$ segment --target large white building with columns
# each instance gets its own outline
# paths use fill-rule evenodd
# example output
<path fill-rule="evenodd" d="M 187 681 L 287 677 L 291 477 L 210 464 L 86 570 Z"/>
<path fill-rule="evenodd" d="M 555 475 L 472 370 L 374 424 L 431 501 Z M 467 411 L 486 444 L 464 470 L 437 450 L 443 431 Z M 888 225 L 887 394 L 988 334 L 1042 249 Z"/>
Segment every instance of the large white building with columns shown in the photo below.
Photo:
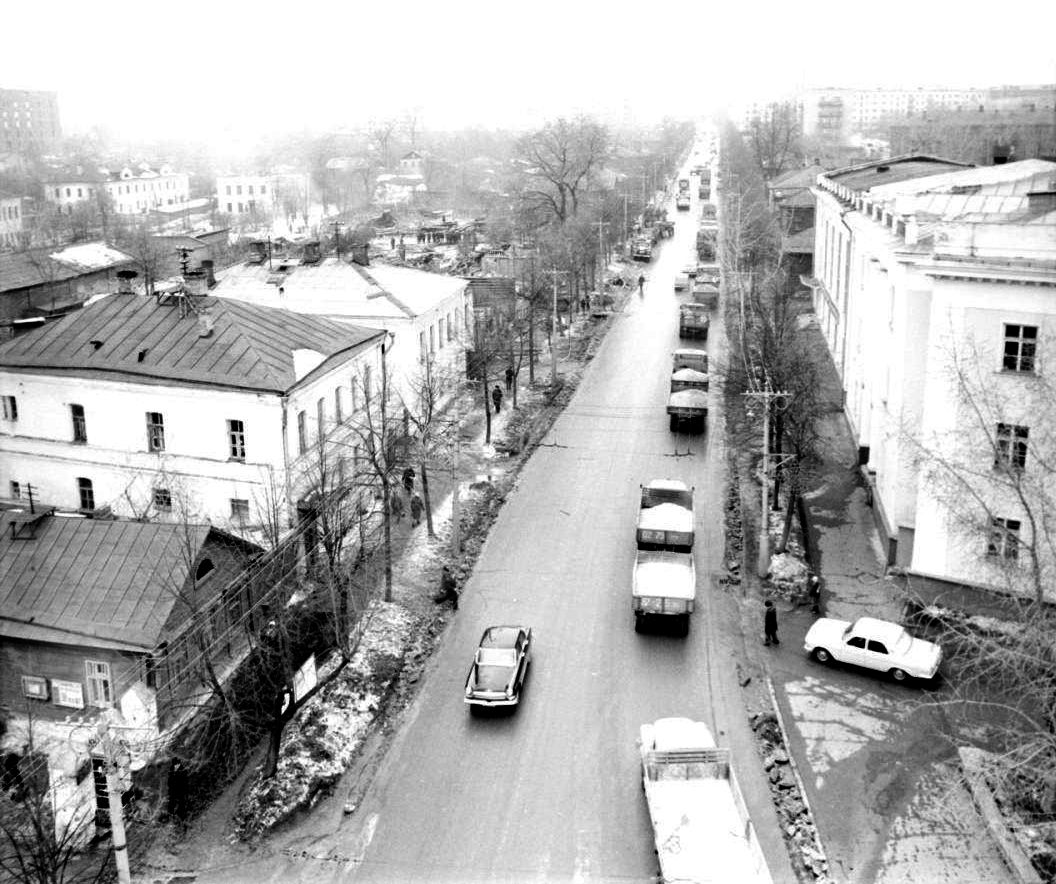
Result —
<path fill-rule="evenodd" d="M 813 191 L 817 199 L 813 292 L 815 310 L 843 385 L 846 415 L 859 446 L 859 455 L 891 562 L 924 577 L 1031 595 L 1042 585 L 1056 598 L 1053 552 L 1040 525 L 1056 516 L 1056 382 L 1056 164 L 1037 159 L 977 169 L 927 156 L 904 156 L 821 174 Z"/>

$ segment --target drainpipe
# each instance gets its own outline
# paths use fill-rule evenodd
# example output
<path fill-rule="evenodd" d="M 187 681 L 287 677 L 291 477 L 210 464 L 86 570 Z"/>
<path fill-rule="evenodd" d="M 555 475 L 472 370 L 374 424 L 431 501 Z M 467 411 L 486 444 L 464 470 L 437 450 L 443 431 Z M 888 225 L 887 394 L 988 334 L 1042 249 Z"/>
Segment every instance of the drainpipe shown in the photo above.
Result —
<path fill-rule="evenodd" d="M 280 396 L 281 413 L 283 468 L 284 506 L 288 528 L 294 524 L 291 508 L 291 496 L 288 440 L 288 397 L 285 393 Z"/>

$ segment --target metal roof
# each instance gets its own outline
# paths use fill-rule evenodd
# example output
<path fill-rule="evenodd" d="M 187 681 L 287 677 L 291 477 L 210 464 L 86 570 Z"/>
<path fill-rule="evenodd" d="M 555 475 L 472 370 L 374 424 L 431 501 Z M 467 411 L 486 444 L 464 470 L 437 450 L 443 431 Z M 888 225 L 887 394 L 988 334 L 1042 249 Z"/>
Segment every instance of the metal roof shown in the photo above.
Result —
<path fill-rule="evenodd" d="M 131 266 L 134 262 L 132 257 L 101 242 L 81 244 L 50 253 L 45 248 L 23 252 L 0 253 L 0 293 L 62 282 L 84 275 L 118 267 Z"/>
<path fill-rule="evenodd" d="M 192 526 L 126 521 L 107 521 L 46 515 L 41 518 L 31 539 L 14 539 L 11 526 L 24 514 L 0 511 L 0 636 L 68 644 L 91 645 L 95 639 L 109 647 L 142 650 L 155 647 L 186 580 L 212 529 L 208 526 Z"/>
<path fill-rule="evenodd" d="M 852 190 L 859 191 L 869 191 L 873 188 L 912 179 L 925 177 L 970 168 L 970 164 L 923 155 L 908 155 L 882 160 L 877 160 L 867 163 L 825 173 L 825 177 Z"/>
<path fill-rule="evenodd" d="M 199 385 L 286 393 L 299 382 L 293 351 L 310 350 L 321 354 L 325 360 L 379 338 L 383 331 L 212 296 L 193 298 L 196 309 L 207 310 L 213 322 L 213 332 L 203 338 L 198 317 L 190 310 L 183 310 L 173 299 L 166 303 L 143 295 L 115 294 L 103 298 L 62 319 L 0 345 L 0 368 L 41 369 L 57 373 L 179 385 Z"/>

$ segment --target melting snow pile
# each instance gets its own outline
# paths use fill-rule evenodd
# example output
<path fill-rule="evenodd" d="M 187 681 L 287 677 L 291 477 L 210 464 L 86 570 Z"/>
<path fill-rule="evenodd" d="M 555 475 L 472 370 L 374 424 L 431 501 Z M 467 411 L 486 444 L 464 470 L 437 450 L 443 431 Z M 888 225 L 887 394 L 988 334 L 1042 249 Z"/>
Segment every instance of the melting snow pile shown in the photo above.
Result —
<path fill-rule="evenodd" d="M 411 642 L 417 621 L 413 614 L 396 604 L 375 602 L 364 616 L 362 639 L 351 661 L 336 678 L 310 699 L 284 730 L 276 775 L 266 782 L 258 775 L 252 787 L 242 800 L 235 819 L 239 837 L 245 839 L 260 835 L 286 819 L 296 810 L 310 806 L 317 797 L 327 793 L 350 765 L 400 668 L 403 656 Z M 318 677 L 321 681 L 336 665 L 336 656 L 319 668 Z"/>

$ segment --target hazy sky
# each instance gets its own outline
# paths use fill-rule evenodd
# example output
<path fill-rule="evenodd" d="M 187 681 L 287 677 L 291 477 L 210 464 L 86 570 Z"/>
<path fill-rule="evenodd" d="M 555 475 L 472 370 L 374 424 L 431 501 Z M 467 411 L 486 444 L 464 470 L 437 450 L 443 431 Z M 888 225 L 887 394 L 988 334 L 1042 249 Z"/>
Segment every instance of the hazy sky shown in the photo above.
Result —
<path fill-rule="evenodd" d="M 168 136 L 182 132 L 232 146 L 267 131 L 354 125 L 372 117 L 400 117 L 414 111 L 427 128 L 528 124 L 574 111 L 623 112 L 642 120 L 707 113 L 715 106 L 782 93 L 803 85 L 896 86 L 1056 82 L 1056 1 L 1024 0 L 1009 4 L 932 0 L 757 3 L 749 0 L 637 0 L 633 3 L 542 0 L 480 3 L 446 0 L 365 3 L 361 0 L 287 3 L 185 0 L 170 2 L 0 0 L 0 29 L 5 35 L 0 60 L 0 86 L 58 90 L 64 130 L 77 133 L 98 124 L 121 136 Z"/>

